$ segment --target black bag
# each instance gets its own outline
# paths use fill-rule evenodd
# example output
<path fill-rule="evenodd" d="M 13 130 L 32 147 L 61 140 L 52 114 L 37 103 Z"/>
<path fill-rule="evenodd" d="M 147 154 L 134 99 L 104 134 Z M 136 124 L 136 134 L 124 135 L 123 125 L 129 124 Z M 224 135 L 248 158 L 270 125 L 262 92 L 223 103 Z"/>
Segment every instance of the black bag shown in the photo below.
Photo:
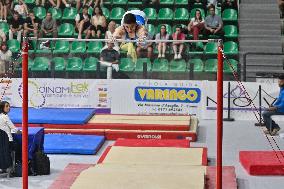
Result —
<path fill-rule="evenodd" d="M 36 152 L 34 157 L 35 157 L 34 161 L 35 165 L 35 171 L 37 175 L 49 175 L 50 173 L 50 161 L 48 156 L 41 151 L 38 151 Z"/>

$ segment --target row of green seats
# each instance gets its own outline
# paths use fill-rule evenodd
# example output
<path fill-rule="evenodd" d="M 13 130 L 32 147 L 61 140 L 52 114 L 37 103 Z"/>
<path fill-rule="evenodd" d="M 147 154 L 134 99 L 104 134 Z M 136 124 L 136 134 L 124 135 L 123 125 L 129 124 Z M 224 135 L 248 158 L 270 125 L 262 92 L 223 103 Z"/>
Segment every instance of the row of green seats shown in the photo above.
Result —
<path fill-rule="evenodd" d="M 144 58 L 139 58 L 136 64 L 133 63 L 131 59 L 127 58 L 121 58 L 120 70 L 126 72 L 132 72 L 134 71 L 138 72 L 142 72 L 143 70 L 143 65 L 145 61 L 147 64 L 147 71 L 158 72 L 188 72 L 190 69 L 190 64 L 194 64 L 194 72 L 212 72 L 212 73 L 217 71 L 217 66 L 218 60 L 216 59 L 209 59 L 204 62 L 200 59 L 196 58 L 192 59 L 187 62 L 184 60 L 173 60 L 169 62 L 167 59 L 155 59 L 152 65 L 150 59 Z M 235 72 L 236 70 L 237 72 L 237 67 L 238 61 L 234 60 L 235 59 L 231 59 L 229 60 Z M 224 63 L 224 72 L 227 73 L 231 73 L 232 71 L 231 67 L 226 63 Z"/>
<path fill-rule="evenodd" d="M 187 8 L 178 8 L 174 9 L 168 8 L 161 8 L 158 13 L 157 13 L 156 9 L 152 8 L 145 8 L 144 11 L 150 21 L 158 20 L 179 21 L 187 21 L 195 16 L 195 10 L 199 9 L 203 18 L 206 16 L 205 12 L 202 8 L 196 8 L 192 9 L 190 13 L 189 12 Z M 74 20 L 77 13 L 77 12 L 76 8 L 71 7 L 69 8 L 65 8 L 62 13 L 61 9 L 49 8 L 49 10 L 48 11 L 52 13 L 54 19 L 62 19 L 62 21 L 70 20 Z M 120 7 L 115 7 L 110 11 L 106 8 L 102 8 L 103 13 L 106 17 L 107 19 L 114 20 L 120 20 L 125 12 L 126 11 L 124 8 Z M 237 22 L 238 18 L 238 14 L 236 10 L 232 9 L 226 9 L 222 14 L 222 18 L 224 22 L 228 21 Z M 33 10 L 36 16 L 40 19 L 41 19 L 45 18 L 47 10 L 43 7 L 35 7 Z M 216 9 L 216 14 L 221 16 L 221 11 L 220 9 Z M 89 8 L 89 14 L 93 14 L 93 8 Z M 130 8 L 133 9 L 137 9 L 135 8 Z"/>
<path fill-rule="evenodd" d="M 143 64 L 146 63 L 147 65 L 147 71 L 160 72 L 188 72 L 190 69 L 190 64 L 194 64 L 194 72 L 217 72 L 217 59 L 209 59 L 204 62 L 200 59 L 192 59 L 187 62 L 184 60 L 173 60 L 169 62 L 167 59 L 155 59 L 153 63 L 147 58 L 139 58 L 136 64 L 133 63 L 132 59 L 128 58 L 121 58 L 119 67 L 121 71 L 126 72 L 143 72 Z M 90 57 L 83 60 L 78 57 L 74 57 L 66 59 L 62 57 L 55 57 L 51 60 L 45 57 L 37 57 L 33 60 L 29 58 L 29 70 L 34 71 L 50 71 L 51 64 L 54 64 L 54 70 L 58 72 L 63 71 L 71 72 L 78 71 L 95 72 L 97 69 L 98 59 L 94 57 Z M 231 59 L 229 61 L 232 66 L 234 71 L 237 71 L 237 67 L 238 61 Z M 228 73 L 232 72 L 232 68 L 226 63 L 224 63 L 224 72 Z"/>

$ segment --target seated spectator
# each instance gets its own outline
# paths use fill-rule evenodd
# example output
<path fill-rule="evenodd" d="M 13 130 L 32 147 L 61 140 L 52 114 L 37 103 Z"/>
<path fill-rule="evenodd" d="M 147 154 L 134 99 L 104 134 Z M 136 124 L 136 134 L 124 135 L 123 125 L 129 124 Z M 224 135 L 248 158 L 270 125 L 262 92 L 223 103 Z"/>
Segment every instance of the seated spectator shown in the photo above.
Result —
<path fill-rule="evenodd" d="M 18 12 L 14 12 L 13 15 L 13 16 L 9 23 L 10 24 L 9 35 L 9 40 L 13 39 L 13 36 L 16 35 L 17 35 L 17 39 L 20 43 L 21 39 L 22 31 L 24 22 L 22 18 L 20 16 Z"/>
<path fill-rule="evenodd" d="M 98 6 L 94 8 L 94 13 L 91 19 L 91 23 L 90 30 L 91 36 L 94 37 L 101 38 L 101 35 L 106 32 L 106 30 L 107 22 L 105 17 L 102 12 L 102 9 Z"/>
<path fill-rule="evenodd" d="M 40 23 L 39 19 L 35 17 L 34 13 L 32 12 L 30 12 L 29 15 L 29 17 L 27 17 L 24 25 L 24 35 L 23 35 L 24 37 L 28 36 L 29 33 L 33 33 L 35 38 L 36 37 L 38 36 L 38 27 Z"/>
<path fill-rule="evenodd" d="M 216 15 L 215 12 L 215 6 L 211 5 L 209 8 L 209 11 L 210 15 L 205 18 L 205 34 L 207 37 L 207 39 L 209 35 L 219 35 L 222 39 L 224 35 L 223 26 L 223 22 L 220 16 Z"/>
<path fill-rule="evenodd" d="M 119 52 L 114 49 L 114 43 L 112 42 L 108 42 L 107 45 L 108 47 L 101 52 L 100 57 L 100 61 L 103 61 L 109 64 L 104 66 L 107 66 L 109 70 L 110 69 L 115 70 L 115 71 L 116 72 L 112 71 L 112 78 L 117 78 L 119 69 L 119 56 L 120 58 Z"/>
<path fill-rule="evenodd" d="M 230 0 L 226 0 L 222 3 L 221 8 L 222 13 L 225 9 L 233 9 L 237 10 L 237 2 L 234 0 L 235 1 Z"/>
<path fill-rule="evenodd" d="M 111 39 L 113 38 L 113 34 L 115 31 L 116 27 L 116 23 L 113 21 L 111 21 L 108 25 L 108 31 L 106 31 L 105 39 Z M 116 43 L 115 41 L 114 46 L 113 48 L 119 52 L 119 46 L 117 41 Z M 108 47 L 107 42 L 106 44 L 103 48 L 102 50 L 107 48 Z"/>
<path fill-rule="evenodd" d="M 0 52 L 0 73 L 1 75 L 6 73 L 6 63 L 9 63 L 11 61 L 12 57 L 12 53 L 8 48 L 7 44 L 6 43 L 2 43 L 1 45 Z"/>
<path fill-rule="evenodd" d="M 81 39 L 82 37 L 82 33 L 83 33 L 87 34 L 86 37 L 87 38 L 89 38 L 89 36 L 88 34 L 90 33 L 89 31 L 91 24 L 90 20 L 91 18 L 89 14 L 88 13 L 88 8 L 89 8 L 88 6 L 84 6 L 82 12 L 82 13 L 77 14 L 75 18 L 76 24 L 75 30 L 78 32 L 78 39 Z"/>
<path fill-rule="evenodd" d="M 38 36 L 43 37 L 44 37 L 48 35 L 48 34 L 52 34 L 52 37 L 55 38 L 56 38 L 58 33 L 57 32 L 57 25 L 56 21 L 52 18 L 52 15 L 49 11 L 46 15 L 46 18 L 42 21 L 40 35 Z"/>
<path fill-rule="evenodd" d="M 7 0 L 1 0 L 0 3 L 0 12 L 1 10 L 0 17 L 0 21 L 2 21 L 7 22 L 7 18 L 8 12 L 6 11 L 10 10 L 8 8 L 8 4 Z"/>
<path fill-rule="evenodd" d="M 191 19 L 190 23 L 188 25 L 188 31 L 193 34 L 193 38 L 194 40 L 198 40 L 199 38 L 199 34 L 204 28 L 204 21 L 201 14 L 201 11 L 197 9 L 195 12 L 195 17 Z"/>
<path fill-rule="evenodd" d="M 5 32 L 4 33 L 2 29 L 0 29 L 0 44 L 5 43 L 7 40 Z"/>
<path fill-rule="evenodd" d="M 36 6 L 40 6 L 45 7 L 45 0 L 36 0 Z"/>
<path fill-rule="evenodd" d="M 166 27 L 165 25 L 161 25 L 160 32 L 157 34 L 156 35 L 155 39 L 158 40 L 169 40 L 169 36 L 170 37 L 168 33 L 167 35 Z M 157 43 L 158 53 L 158 58 L 165 58 L 165 54 L 167 46 L 167 43 L 165 42 L 159 42 Z"/>
<path fill-rule="evenodd" d="M 58 9 L 59 8 L 61 4 L 61 0 L 48 0 L 49 4 L 53 7 Z"/>
<path fill-rule="evenodd" d="M 91 7 L 93 5 L 94 1 L 95 0 L 83 0 L 83 7 L 86 6 Z"/>
<path fill-rule="evenodd" d="M 137 56 L 141 58 L 144 52 L 148 53 L 147 54 L 147 58 L 151 59 L 153 54 L 153 43 L 151 42 L 148 42 L 144 43 L 137 43 L 137 49 L 136 47 Z M 149 34 L 148 33 L 147 40 L 151 40 L 154 38 Z"/>
<path fill-rule="evenodd" d="M 28 14 L 28 10 L 27 5 L 22 1 L 24 0 L 19 0 L 17 5 L 15 5 L 14 10 L 15 11 L 17 11 L 21 17 L 26 17 Z"/>
<path fill-rule="evenodd" d="M 173 42 L 174 59 L 181 59 L 182 57 L 181 55 L 184 49 L 184 43 L 182 42 Z M 173 40 L 185 40 L 185 34 L 181 32 L 182 28 L 181 26 L 177 26 L 176 29 L 175 33 L 172 36 Z"/>

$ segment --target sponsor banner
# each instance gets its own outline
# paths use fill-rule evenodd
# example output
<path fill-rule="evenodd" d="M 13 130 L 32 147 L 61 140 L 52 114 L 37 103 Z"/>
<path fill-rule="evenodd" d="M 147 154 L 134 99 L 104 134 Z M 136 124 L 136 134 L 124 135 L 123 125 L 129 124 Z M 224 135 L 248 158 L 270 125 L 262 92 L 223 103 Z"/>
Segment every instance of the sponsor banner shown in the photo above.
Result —
<path fill-rule="evenodd" d="M 262 111 L 269 107 L 275 101 L 278 96 L 279 92 L 279 88 L 277 83 L 266 83 L 246 82 L 241 84 L 241 85 L 236 82 L 230 82 L 230 101 L 231 117 L 237 120 L 253 120 L 257 121 L 259 118 L 260 100 L 261 102 L 261 107 Z M 202 110 L 202 119 L 216 119 L 216 115 L 217 87 L 216 82 L 210 81 L 204 81 L 206 88 L 204 92 L 205 98 L 203 101 Z M 224 107 L 223 116 L 225 118 L 227 118 L 228 108 L 228 99 L 229 95 L 228 86 L 228 82 L 224 82 L 223 87 L 224 87 L 223 94 L 223 109 Z M 261 86 L 261 98 L 259 95 L 260 93 L 259 86 Z"/>
<path fill-rule="evenodd" d="M 110 104 L 108 92 L 108 81 L 104 80 L 87 80 L 64 79 L 29 79 L 28 83 L 29 85 L 29 107 L 40 108 L 95 108 L 100 107 L 109 108 Z M 10 102 L 12 106 L 17 107 L 22 107 L 22 79 L 12 79 L 10 85 L 8 85 L 7 90 L 5 90 L 6 84 L 1 82 L 1 90 L 2 94 L 4 94 L 2 99 Z"/>
<path fill-rule="evenodd" d="M 111 86 L 112 94 L 111 113 L 116 114 L 199 114 L 198 112 L 200 108 L 202 99 L 202 83 L 198 81 L 185 81 L 163 80 L 112 80 Z"/>

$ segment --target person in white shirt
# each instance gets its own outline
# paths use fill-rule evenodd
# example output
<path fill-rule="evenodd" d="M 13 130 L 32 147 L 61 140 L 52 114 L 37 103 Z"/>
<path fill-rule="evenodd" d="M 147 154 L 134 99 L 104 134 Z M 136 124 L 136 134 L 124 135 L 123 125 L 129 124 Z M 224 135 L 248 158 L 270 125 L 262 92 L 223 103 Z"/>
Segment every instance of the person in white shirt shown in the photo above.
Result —
<path fill-rule="evenodd" d="M 18 12 L 20 16 L 24 17 L 28 16 L 28 12 L 29 14 L 27 6 L 24 2 L 25 1 L 19 0 L 19 4 L 15 5 L 14 10 L 15 11 L 17 11 Z"/>
<path fill-rule="evenodd" d="M 1 45 L 0 52 L 0 73 L 1 75 L 6 73 L 6 63 L 8 63 L 8 65 L 11 61 L 12 57 L 12 53 L 8 48 L 6 43 L 2 43 Z"/>
<path fill-rule="evenodd" d="M 11 143 L 13 143 L 13 138 L 12 133 L 16 133 L 19 134 L 22 132 L 17 128 L 16 128 L 10 119 L 8 115 L 8 114 L 10 111 L 10 104 L 6 101 L 2 101 L 0 104 L 0 129 L 6 132 L 8 136 L 10 144 Z"/>

